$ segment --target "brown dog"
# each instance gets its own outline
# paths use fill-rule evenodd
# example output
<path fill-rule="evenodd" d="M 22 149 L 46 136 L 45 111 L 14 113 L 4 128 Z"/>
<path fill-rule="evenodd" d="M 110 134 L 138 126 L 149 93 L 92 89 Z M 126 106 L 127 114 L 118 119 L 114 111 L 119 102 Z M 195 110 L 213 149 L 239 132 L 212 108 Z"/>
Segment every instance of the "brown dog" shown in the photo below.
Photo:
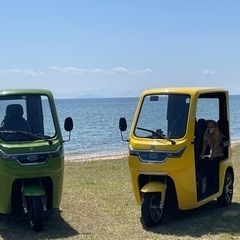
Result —
<path fill-rule="evenodd" d="M 212 120 L 207 120 L 206 123 L 206 130 L 204 134 L 203 141 L 202 154 L 201 152 L 200 158 L 208 157 L 211 159 L 215 158 L 216 157 L 223 157 L 223 149 L 221 145 L 224 135 L 221 133 L 218 127 L 218 123 L 216 121 Z M 209 145 L 210 149 L 210 154 L 204 156 L 206 150 Z"/>

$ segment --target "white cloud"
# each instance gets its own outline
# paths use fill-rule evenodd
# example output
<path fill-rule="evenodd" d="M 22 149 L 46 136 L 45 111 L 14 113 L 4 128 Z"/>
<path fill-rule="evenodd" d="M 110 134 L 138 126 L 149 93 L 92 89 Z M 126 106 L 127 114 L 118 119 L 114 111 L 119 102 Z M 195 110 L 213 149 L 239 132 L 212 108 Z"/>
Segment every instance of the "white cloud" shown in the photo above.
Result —
<path fill-rule="evenodd" d="M 82 74 L 88 72 L 88 70 L 74 67 L 67 67 L 61 68 L 56 66 L 52 66 L 51 69 L 54 70 L 64 73 L 75 74 Z"/>
<path fill-rule="evenodd" d="M 97 68 L 93 69 L 89 69 L 73 67 L 69 66 L 70 67 L 64 67 L 62 68 L 57 66 L 53 66 L 49 68 L 52 70 L 67 74 L 75 75 L 90 74 L 95 74 L 99 73 L 104 74 L 123 74 L 127 75 L 144 74 L 154 73 L 155 72 L 148 68 L 140 70 L 130 70 L 124 67 L 116 67 L 112 69 L 108 70 Z M 16 74 L 32 76 L 40 76 L 45 74 L 42 72 L 27 68 L 23 69 L 24 68 L 14 68 L 12 69 L 0 69 L 0 75 L 9 75 Z"/>
<path fill-rule="evenodd" d="M 34 70 L 30 69 L 26 69 L 17 68 L 13 69 L 0 69 L 0 75 L 6 75 L 17 74 L 26 75 L 35 76 L 39 76 L 45 74 L 42 72 L 38 72 Z"/>
<path fill-rule="evenodd" d="M 56 66 L 52 66 L 51 69 L 52 70 L 53 70 L 68 74 L 79 75 L 89 73 L 95 73 L 114 74 L 125 74 L 129 75 L 138 74 L 145 74 L 154 73 L 154 71 L 148 68 L 141 70 L 135 70 L 131 71 L 124 67 L 116 67 L 110 70 L 98 69 L 100 68 L 92 69 L 88 69 L 72 67 L 65 67 L 61 68 Z"/>
<path fill-rule="evenodd" d="M 205 75 L 214 75 L 215 73 L 215 71 L 213 70 L 206 70 L 206 69 L 201 72 Z"/>
<path fill-rule="evenodd" d="M 123 67 L 115 67 L 117 68 L 113 68 L 111 72 L 112 73 L 128 74 L 130 74 L 129 70 Z"/>
<path fill-rule="evenodd" d="M 121 67 L 117 67 L 112 69 L 112 73 L 120 73 L 123 74 L 121 73 L 128 74 L 129 74 L 129 72 L 127 68 Z"/>
<path fill-rule="evenodd" d="M 144 73 L 142 74 L 150 73 L 154 73 L 154 71 L 148 68 L 147 68 L 143 70 L 137 70 L 136 69 L 135 74 L 141 74 Z"/>

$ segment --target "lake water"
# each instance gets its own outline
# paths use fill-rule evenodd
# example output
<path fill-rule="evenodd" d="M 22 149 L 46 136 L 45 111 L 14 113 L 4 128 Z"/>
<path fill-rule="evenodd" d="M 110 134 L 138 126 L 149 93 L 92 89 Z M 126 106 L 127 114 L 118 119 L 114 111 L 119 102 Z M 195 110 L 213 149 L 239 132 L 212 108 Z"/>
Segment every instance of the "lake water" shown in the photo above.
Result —
<path fill-rule="evenodd" d="M 126 117 L 128 124 L 128 128 L 129 130 L 137 104 L 139 98 L 100 98 L 98 99 L 57 99 L 56 104 L 60 120 L 60 124 L 63 129 L 63 124 L 65 117 L 71 116 L 74 121 L 74 128 L 71 137 L 71 141 L 64 144 L 65 151 L 67 159 L 74 158 L 83 159 L 97 157 L 104 157 L 127 154 L 128 149 L 128 145 L 126 142 L 122 142 L 120 132 L 118 128 L 119 117 Z M 240 141 L 240 96 L 235 95 L 230 97 L 230 117 L 231 137 L 232 141 Z M 64 139 L 68 139 L 68 134 L 62 129 Z M 126 138 L 128 137 L 128 131 L 123 133 Z"/>

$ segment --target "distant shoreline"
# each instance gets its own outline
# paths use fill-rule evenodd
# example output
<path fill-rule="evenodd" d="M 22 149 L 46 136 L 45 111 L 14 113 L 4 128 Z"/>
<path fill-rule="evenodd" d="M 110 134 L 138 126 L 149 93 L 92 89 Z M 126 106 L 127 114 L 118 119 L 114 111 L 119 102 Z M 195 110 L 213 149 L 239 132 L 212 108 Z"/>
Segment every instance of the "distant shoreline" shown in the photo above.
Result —
<path fill-rule="evenodd" d="M 104 96 L 88 94 L 84 95 L 76 96 L 68 96 L 62 97 L 64 96 L 58 96 L 56 95 L 55 99 L 58 100 L 68 100 L 85 99 L 83 100 L 88 99 L 114 99 L 131 98 L 139 98 L 141 94 L 140 92 L 139 94 L 135 95 L 123 96 L 125 95 L 115 96 Z M 240 94 L 230 94 L 228 95 L 232 97 L 236 96 L 240 96 Z"/>

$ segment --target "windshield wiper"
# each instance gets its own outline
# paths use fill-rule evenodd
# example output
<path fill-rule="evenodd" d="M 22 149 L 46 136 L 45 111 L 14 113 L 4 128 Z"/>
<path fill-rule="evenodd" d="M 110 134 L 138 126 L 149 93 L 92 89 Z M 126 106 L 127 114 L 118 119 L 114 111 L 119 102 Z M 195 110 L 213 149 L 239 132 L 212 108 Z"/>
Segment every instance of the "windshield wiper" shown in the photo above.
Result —
<path fill-rule="evenodd" d="M 52 145 L 52 141 L 43 136 L 39 136 L 38 134 L 34 134 L 30 132 L 26 131 L 14 130 L 1 130 L 0 132 L 3 133 L 19 134 L 29 135 L 29 136 L 39 139 L 46 141 L 50 144 L 48 145 Z"/>
<path fill-rule="evenodd" d="M 152 130 L 139 127 L 137 127 L 137 129 L 149 132 L 153 134 L 155 134 L 161 138 L 165 139 L 171 142 L 173 146 L 174 145 L 175 145 L 176 142 L 173 140 L 169 138 L 163 134 L 159 132 Z"/>

